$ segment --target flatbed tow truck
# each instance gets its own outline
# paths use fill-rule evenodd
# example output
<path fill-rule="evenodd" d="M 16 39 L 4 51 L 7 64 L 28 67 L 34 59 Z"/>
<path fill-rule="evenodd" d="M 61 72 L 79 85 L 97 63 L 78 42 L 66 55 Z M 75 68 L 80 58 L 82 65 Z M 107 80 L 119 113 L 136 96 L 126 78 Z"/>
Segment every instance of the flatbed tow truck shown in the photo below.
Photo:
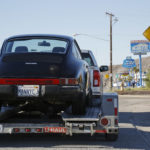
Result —
<path fill-rule="evenodd" d="M 37 115 L 34 111 L 34 114 L 26 113 L 21 112 L 23 111 L 18 111 L 15 116 L 11 117 L 8 119 L 1 121 L 0 122 L 0 134 L 18 134 L 20 133 L 25 134 L 34 133 L 34 134 L 38 133 L 57 134 L 62 134 L 72 136 L 75 134 L 89 134 L 92 136 L 96 134 L 100 135 L 104 134 L 107 140 L 113 141 L 117 140 L 119 131 L 118 120 L 119 120 L 118 115 L 118 95 L 115 93 L 103 93 L 103 96 L 99 99 L 93 99 L 93 102 L 91 106 L 87 107 L 85 115 L 72 115 L 71 110 L 70 112 L 71 108 L 69 108 L 65 111 L 58 114 L 54 117 L 50 117 L 48 118 L 45 116 L 40 115 L 42 116 Z M 9 109 L 7 114 L 11 113 Z M 2 115 L 0 112 L 0 119 Z"/>

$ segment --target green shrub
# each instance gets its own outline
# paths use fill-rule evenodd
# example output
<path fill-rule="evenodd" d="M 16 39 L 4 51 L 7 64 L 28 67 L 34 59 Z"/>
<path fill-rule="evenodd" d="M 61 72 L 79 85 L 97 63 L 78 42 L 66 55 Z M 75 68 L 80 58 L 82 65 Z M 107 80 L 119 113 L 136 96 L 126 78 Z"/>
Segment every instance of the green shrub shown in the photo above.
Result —
<path fill-rule="evenodd" d="M 146 78 L 144 80 L 146 83 L 146 85 L 149 89 L 150 87 L 150 71 L 149 69 L 147 75 L 146 73 Z"/>

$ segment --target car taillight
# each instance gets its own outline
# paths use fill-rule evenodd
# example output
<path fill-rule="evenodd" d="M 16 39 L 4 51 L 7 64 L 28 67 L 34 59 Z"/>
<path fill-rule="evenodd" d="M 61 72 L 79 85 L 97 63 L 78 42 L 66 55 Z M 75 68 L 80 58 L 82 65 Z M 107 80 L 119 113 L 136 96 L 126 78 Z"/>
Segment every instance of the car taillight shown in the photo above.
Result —
<path fill-rule="evenodd" d="M 98 70 L 94 70 L 93 73 L 93 86 L 96 87 L 100 86 L 100 74 Z"/>
<path fill-rule="evenodd" d="M 78 85 L 79 83 L 77 79 L 73 78 L 63 78 L 65 79 L 60 79 L 60 84 L 63 85 Z"/>

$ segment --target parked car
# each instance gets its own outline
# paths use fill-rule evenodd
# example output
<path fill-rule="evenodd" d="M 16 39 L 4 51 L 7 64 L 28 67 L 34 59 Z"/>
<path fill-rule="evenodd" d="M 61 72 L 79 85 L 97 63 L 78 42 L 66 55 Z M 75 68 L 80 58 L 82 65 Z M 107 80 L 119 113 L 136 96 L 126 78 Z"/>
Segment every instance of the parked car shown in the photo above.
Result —
<path fill-rule="evenodd" d="M 72 37 L 59 35 L 39 35 L 34 35 L 24 35 L 14 36 L 9 38 L 4 41 L 1 51 L 0 62 L 0 104 L 7 105 L 14 105 L 16 106 L 27 102 L 32 103 L 32 109 L 36 109 L 46 112 L 56 107 L 55 111 L 65 109 L 70 105 L 72 105 L 72 110 L 73 114 L 84 114 L 86 105 L 86 100 L 90 90 L 89 83 L 89 78 L 88 65 L 82 58 L 80 49 L 76 41 Z M 47 109 L 44 107 L 47 106 Z"/>
<path fill-rule="evenodd" d="M 89 64 L 90 76 L 90 81 L 92 96 L 95 97 L 100 97 L 101 93 L 102 95 L 103 89 L 103 80 L 100 72 L 106 71 L 108 70 L 108 66 L 102 66 L 99 68 L 97 64 L 96 60 L 91 50 L 82 50 L 82 58 Z"/>

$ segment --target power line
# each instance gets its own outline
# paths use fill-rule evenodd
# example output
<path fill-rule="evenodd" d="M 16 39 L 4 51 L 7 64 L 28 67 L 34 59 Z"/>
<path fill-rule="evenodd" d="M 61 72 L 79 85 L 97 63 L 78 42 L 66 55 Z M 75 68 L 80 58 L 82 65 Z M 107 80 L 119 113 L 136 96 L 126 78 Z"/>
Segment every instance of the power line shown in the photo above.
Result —
<path fill-rule="evenodd" d="M 94 38 L 99 40 L 108 41 L 106 42 L 110 41 L 102 38 L 99 38 L 99 37 L 92 35 L 88 34 L 84 34 L 80 33 L 79 35 L 78 33 L 73 35 L 73 36 L 75 36 L 73 37 L 81 35 L 91 37 L 89 38 Z"/>

